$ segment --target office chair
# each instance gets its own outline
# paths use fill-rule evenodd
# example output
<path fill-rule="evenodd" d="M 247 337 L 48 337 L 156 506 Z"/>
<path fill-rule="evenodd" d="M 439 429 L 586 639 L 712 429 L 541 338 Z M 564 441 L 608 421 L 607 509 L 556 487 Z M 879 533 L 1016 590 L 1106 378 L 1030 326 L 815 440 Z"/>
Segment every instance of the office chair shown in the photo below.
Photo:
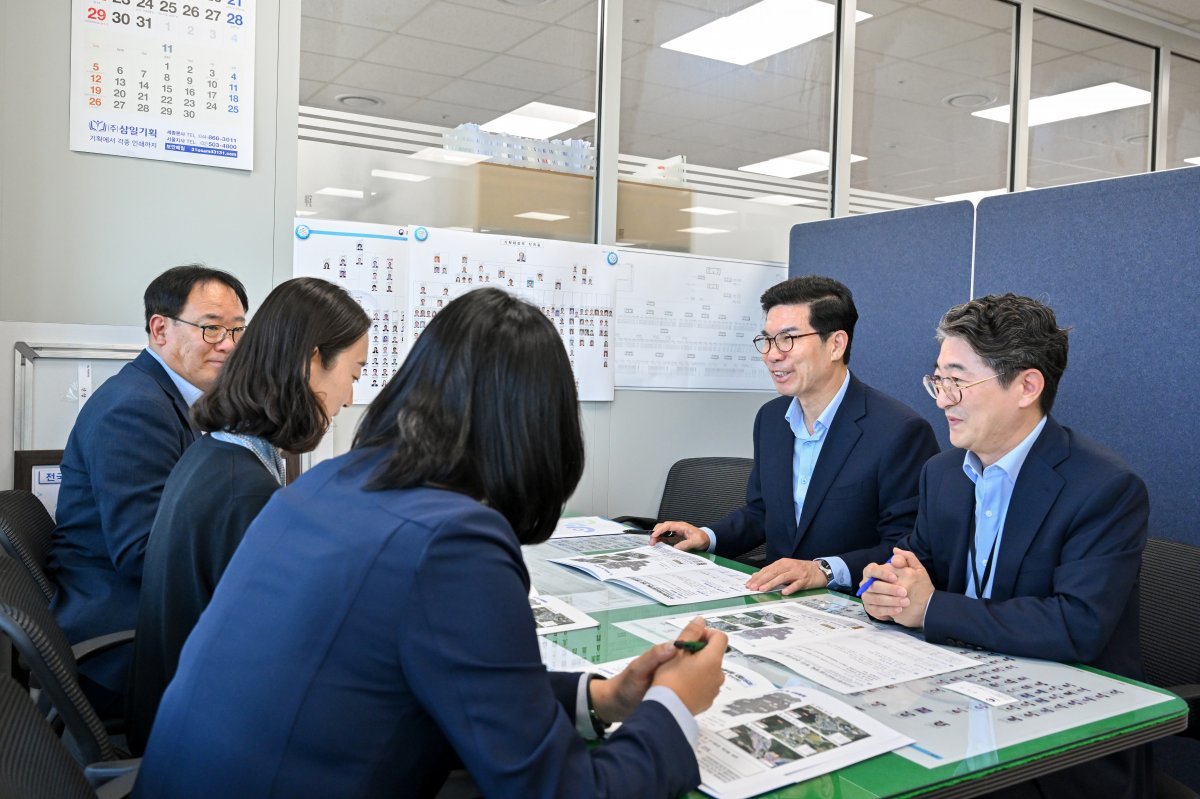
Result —
<path fill-rule="evenodd" d="M 9 556 L 24 565 L 49 603 L 57 588 L 45 570 L 55 522 L 39 499 L 30 492 L 22 490 L 0 490 L 0 545 Z"/>
<path fill-rule="evenodd" d="M 679 460 L 669 469 L 656 518 L 629 516 L 616 517 L 614 521 L 647 529 L 662 521 L 670 520 L 683 521 L 696 526 L 710 526 L 745 503 L 746 487 L 753 464 L 753 459 L 738 457 L 699 457 Z"/>
<path fill-rule="evenodd" d="M 0 557 L 0 634 L 7 636 L 29 670 L 32 685 L 39 690 L 39 701 L 44 712 L 55 712 L 63 725 L 65 742 L 75 755 L 80 765 L 114 760 L 123 755 L 116 750 L 103 723 L 78 685 L 77 662 L 132 640 L 133 631 L 124 631 L 91 639 L 72 648 L 49 608 L 41 591 L 21 564 L 7 557 Z"/>
<path fill-rule="evenodd" d="M 1140 615 L 1140 637 L 1146 681 L 1169 690 L 1185 699 L 1189 707 L 1189 727 L 1174 737 L 1194 740 L 1172 740 L 1171 747 L 1186 751 L 1185 759 L 1194 765 L 1196 757 L 1200 756 L 1200 723 L 1195 719 L 1200 707 L 1200 597 L 1193 591 L 1179 587 L 1195 585 L 1200 578 L 1200 548 L 1180 542 L 1150 538 L 1144 551 L 1139 583 Z M 1155 771 L 1157 794 L 1161 799 L 1195 799 L 1197 793 L 1160 771 Z"/>
<path fill-rule="evenodd" d="M 119 774 L 109 765 L 93 772 L 80 767 L 20 685 L 7 675 L 0 674 L 0 797 L 20 797 L 26 799 L 115 799 L 129 795 L 136 777 L 137 761 L 123 764 Z"/>

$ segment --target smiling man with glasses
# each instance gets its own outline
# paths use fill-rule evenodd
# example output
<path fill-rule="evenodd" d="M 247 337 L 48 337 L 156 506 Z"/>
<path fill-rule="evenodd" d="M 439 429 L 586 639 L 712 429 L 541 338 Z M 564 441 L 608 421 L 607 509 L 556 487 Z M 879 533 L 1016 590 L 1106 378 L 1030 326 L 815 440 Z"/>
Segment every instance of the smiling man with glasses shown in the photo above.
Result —
<path fill-rule="evenodd" d="M 703 549 L 734 558 L 766 542 L 766 566 L 749 578 L 748 587 L 758 590 L 782 589 L 787 594 L 817 586 L 848 590 L 869 561 L 886 557 L 892 545 L 913 528 L 920 466 L 939 450 L 930 425 L 908 407 L 857 380 L 847 368 L 858 314 L 849 288 L 828 277 L 810 276 L 790 279 L 767 290 L 760 299 L 765 316 L 762 333 L 752 340 L 780 396 L 761 407 L 754 424 L 754 467 L 747 485 L 747 504 L 706 529 L 680 521 L 666 521 L 656 526 L 652 540 L 663 540 L 682 549 Z"/>
<path fill-rule="evenodd" d="M 1058 327 L 1053 310 L 1030 298 L 1008 294 L 983 297 L 948 310 L 937 331 L 941 347 L 934 374 L 924 377 L 924 386 L 946 415 L 951 443 L 958 449 L 942 453 L 927 464 L 921 479 L 920 507 L 914 532 L 898 545 L 889 564 L 869 564 L 863 578 L 876 578 L 862 598 L 871 616 L 922 630 L 930 642 L 972 646 L 1014 655 L 1083 663 L 1137 679 L 1141 677 L 1136 583 L 1148 526 L 1148 495 L 1142 480 L 1115 454 L 1090 439 L 1059 424 L 1049 415 L 1068 359 L 1068 331 Z M 1148 752 L 1143 748 L 1113 755 L 1003 791 L 1003 796 L 1101 796 L 1134 798 L 1148 795 Z"/>
<path fill-rule="evenodd" d="M 131 628 L 135 625 L 145 546 L 168 474 L 198 433 L 189 419 L 189 408 L 213 383 L 246 323 L 247 297 L 241 282 L 225 272 L 196 264 L 169 269 L 151 282 L 143 295 L 148 348 L 95 391 L 80 411 L 62 458 L 62 477 L 48 567 L 58 587 L 51 607 L 72 644 L 94 636 Z M 103 715 L 122 716 L 130 647 L 122 647 L 90 660 L 81 669 L 81 685 Z"/>

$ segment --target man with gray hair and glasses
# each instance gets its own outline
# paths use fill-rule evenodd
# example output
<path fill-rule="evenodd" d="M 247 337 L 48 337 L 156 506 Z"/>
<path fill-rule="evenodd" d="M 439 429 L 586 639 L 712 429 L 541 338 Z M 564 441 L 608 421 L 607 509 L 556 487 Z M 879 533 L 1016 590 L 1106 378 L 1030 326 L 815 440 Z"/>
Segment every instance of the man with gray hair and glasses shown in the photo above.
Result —
<path fill-rule="evenodd" d="M 896 547 L 889 563 L 867 565 L 863 581 L 873 578 L 862 599 L 871 616 L 923 631 L 928 642 L 975 647 L 1013 655 L 1083 663 L 1137 679 L 1141 674 L 1137 578 L 1147 534 L 1149 502 L 1145 483 L 1114 453 L 1049 416 L 1068 357 L 1068 330 L 1058 327 L 1054 311 L 1027 296 L 989 295 L 949 309 L 936 331 L 941 347 L 934 374 L 924 377 L 925 387 L 945 413 L 953 449 L 930 460 L 922 473 L 918 514 L 914 531 Z M 1151 789 L 1148 749 L 1142 746 L 1004 790 L 1003 797 L 1070 796 L 1143 797 Z"/>
<path fill-rule="evenodd" d="M 61 464 L 62 478 L 47 568 L 58 587 L 51 607 L 71 643 L 135 627 L 145 548 L 167 477 L 185 450 L 199 434 L 189 419 L 189 406 L 211 386 L 246 323 L 247 295 L 240 280 L 223 271 L 195 264 L 171 268 L 153 280 L 143 294 L 148 347 L 96 390 L 81 410 L 68 440 Z M 81 668 L 80 683 L 100 714 L 112 717 L 123 716 L 130 647 L 123 647 L 91 659 Z"/>

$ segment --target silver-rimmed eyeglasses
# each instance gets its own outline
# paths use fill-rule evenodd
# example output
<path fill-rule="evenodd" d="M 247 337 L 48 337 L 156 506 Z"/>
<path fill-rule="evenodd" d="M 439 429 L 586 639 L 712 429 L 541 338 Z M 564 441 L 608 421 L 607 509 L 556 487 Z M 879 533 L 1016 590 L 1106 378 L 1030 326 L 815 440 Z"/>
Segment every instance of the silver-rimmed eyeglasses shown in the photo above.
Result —
<path fill-rule="evenodd" d="M 768 354 L 773 342 L 776 349 L 782 353 L 788 352 L 793 348 L 795 339 L 819 334 L 819 330 L 805 333 L 797 334 L 781 332 L 772 337 L 761 335 L 754 337 L 752 341 L 757 351 L 761 354 Z"/>
<path fill-rule="evenodd" d="M 228 336 L 232 342 L 236 343 L 238 337 L 246 330 L 245 326 L 230 328 L 221 325 L 213 324 L 202 325 L 175 317 L 167 316 L 175 321 L 198 328 L 202 331 L 202 336 L 205 342 L 214 345 L 221 343 Z"/>
<path fill-rule="evenodd" d="M 937 400 L 940 394 L 944 394 L 948 406 L 954 406 L 962 401 L 962 392 L 966 389 L 999 377 L 998 373 L 970 383 L 964 383 L 960 378 L 928 375 L 923 376 L 922 381 L 924 388 L 933 399 Z"/>

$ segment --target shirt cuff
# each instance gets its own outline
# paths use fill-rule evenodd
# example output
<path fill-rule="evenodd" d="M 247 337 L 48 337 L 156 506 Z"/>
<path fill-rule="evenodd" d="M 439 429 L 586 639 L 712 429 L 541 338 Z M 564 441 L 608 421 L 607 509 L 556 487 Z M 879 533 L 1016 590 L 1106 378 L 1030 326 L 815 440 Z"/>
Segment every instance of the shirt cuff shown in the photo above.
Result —
<path fill-rule="evenodd" d="M 710 527 L 701 527 L 700 529 L 707 533 L 709 537 L 710 543 L 706 551 L 711 553 L 715 552 L 717 542 L 715 533 Z"/>
<path fill-rule="evenodd" d="M 670 713 L 687 739 L 690 746 L 694 749 L 697 743 L 699 731 L 697 722 L 694 717 L 674 691 L 666 686 L 651 686 L 645 695 L 644 701 L 656 701 L 663 705 Z"/>
<path fill-rule="evenodd" d="M 598 738 L 588 710 L 588 684 L 592 674 L 585 672 L 580 675 L 577 691 L 577 697 L 575 713 L 575 726 L 578 733 L 586 740 L 597 740 Z"/>
<path fill-rule="evenodd" d="M 922 620 L 921 629 L 924 630 L 925 626 L 925 620 L 926 620 L 929 608 L 932 603 L 932 597 L 937 594 L 935 589 L 930 595 L 923 613 Z"/>
<path fill-rule="evenodd" d="M 835 556 L 823 558 L 833 570 L 833 576 L 829 583 L 828 588 L 845 589 L 852 586 L 852 579 L 848 567 L 842 558 Z"/>

